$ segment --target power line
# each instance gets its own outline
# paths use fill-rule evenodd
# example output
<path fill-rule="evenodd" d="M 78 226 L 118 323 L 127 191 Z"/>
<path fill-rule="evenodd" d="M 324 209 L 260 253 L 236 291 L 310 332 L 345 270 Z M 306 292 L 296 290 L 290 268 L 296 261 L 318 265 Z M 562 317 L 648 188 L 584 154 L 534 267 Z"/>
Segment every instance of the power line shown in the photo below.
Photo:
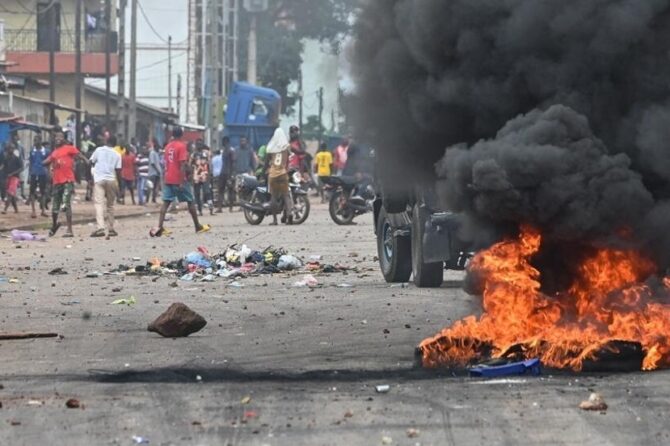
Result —
<path fill-rule="evenodd" d="M 155 35 L 157 37 L 162 41 L 165 43 L 168 43 L 168 40 L 163 38 L 154 27 L 152 23 L 150 21 L 141 3 L 138 1 L 137 3 L 141 13 L 145 21 L 149 26 Z"/>

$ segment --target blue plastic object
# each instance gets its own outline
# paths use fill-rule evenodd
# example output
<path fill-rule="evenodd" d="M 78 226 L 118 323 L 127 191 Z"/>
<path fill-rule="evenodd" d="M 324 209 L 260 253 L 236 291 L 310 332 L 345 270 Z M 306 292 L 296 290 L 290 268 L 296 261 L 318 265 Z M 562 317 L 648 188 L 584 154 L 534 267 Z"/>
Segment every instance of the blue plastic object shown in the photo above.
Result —
<path fill-rule="evenodd" d="M 526 375 L 528 374 L 536 376 L 541 374 L 541 361 L 537 358 L 497 366 L 491 366 L 481 365 L 469 369 L 470 376 L 475 377 L 494 377 L 518 375 Z"/>
<path fill-rule="evenodd" d="M 206 268 L 211 267 L 211 262 L 207 259 L 199 252 L 190 252 L 185 258 L 187 264 L 193 264 L 199 267 Z"/>

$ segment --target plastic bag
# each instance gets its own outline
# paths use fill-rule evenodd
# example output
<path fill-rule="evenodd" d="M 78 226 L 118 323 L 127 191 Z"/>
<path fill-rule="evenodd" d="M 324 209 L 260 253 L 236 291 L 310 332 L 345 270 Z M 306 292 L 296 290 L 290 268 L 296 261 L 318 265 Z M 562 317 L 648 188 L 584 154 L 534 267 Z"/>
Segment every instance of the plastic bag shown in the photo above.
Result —
<path fill-rule="evenodd" d="M 211 268 L 211 261 L 206 258 L 202 253 L 198 252 L 192 252 L 187 254 L 185 258 L 186 263 L 189 264 L 195 265 L 202 268 Z"/>
<path fill-rule="evenodd" d="M 42 236 L 38 236 L 30 232 L 15 229 L 11 231 L 11 237 L 12 241 L 44 241 L 47 239 Z"/>
<path fill-rule="evenodd" d="M 302 266 L 302 262 L 297 258 L 293 256 L 289 255 L 282 255 L 279 259 L 277 266 L 280 270 L 292 270 L 300 268 Z"/>
<path fill-rule="evenodd" d="M 318 282 L 316 278 L 314 276 L 310 275 L 305 275 L 302 280 L 294 283 L 294 287 L 306 287 L 313 288 L 317 286 L 318 286 Z"/>

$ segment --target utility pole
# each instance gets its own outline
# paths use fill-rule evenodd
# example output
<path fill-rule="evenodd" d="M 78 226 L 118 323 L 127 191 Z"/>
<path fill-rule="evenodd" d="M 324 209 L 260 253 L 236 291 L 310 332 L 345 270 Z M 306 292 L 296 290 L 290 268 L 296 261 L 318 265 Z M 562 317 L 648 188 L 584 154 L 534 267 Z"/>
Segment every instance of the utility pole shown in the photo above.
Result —
<path fill-rule="evenodd" d="M 207 48 L 207 52 L 209 56 L 208 70 L 206 70 L 207 100 L 206 110 L 208 119 L 206 119 L 207 133 L 207 145 L 213 147 L 213 142 L 219 140 L 214 138 L 218 128 L 216 120 L 217 116 L 216 110 L 217 98 L 216 72 L 218 71 L 219 61 L 219 55 L 215 50 L 218 37 L 218 22 L 219 18 L 218 13 L 219 9 L 217 0 L 209 0 L 209 4 L 208 8 L 210 12 L 206 15 L 209 19 L 209 27 L 208 31 L 209 37 Z"/>
<path fill-rule="evenodd" d="M 137 66 L 136 61 L 137 57 L 137 0 L 131 0 L 131 43 L 130 66 L 130 82 L 129 105 L 129 114 L 128 135 L 126 135 L 129 141 L 136 136 L 136 114 L 137 110 L 136 103 L 136 72 Z"/>
<path fill-rule="evenodd" d="M 172 47 L 172 37 L 170 34 L 168 37 L 168 110 L 172 111 Z"/>
<path fill-rule="evenodd" d="M 105 69 L 106 77 L 105 100 L 105 125 L 109 131 L 110 125 L 110 112 L 111 82 L 111 41 L 112 37 L 111 30 L 112 23 L 111 16 L 111 0 L 105 0 L 105 19 L 106 25 L 105 48 Z"/>
<path fill-rule="evenodd" d="M 324 103 L 323 104 L 324 88 L 320 87 L 318 94 L 319 103 L 318 116 L 318 123 L 319 143 L 320 145 L 323 139 L 323 127 L 322 123 Z"/>
<path fill-rule="evenodd" d="M 50 103 L 50 124 L 55 126 L 56 122 L 54 103 L 55 103 L 55 84 L 56 80 L 55 73 L 55 47 L 60 36 L 56 28 L 55 12 L 56 8 L 52 7 L 48 10 L 49 17 L 50 31 L 51 37 L 49 47 L 49 83 L 50 89 L 49 93 Z"/>
<path fill-rule="evenodd" d="M 117 96 L 117 118 L 116 135 L 127 135 L 126 120 L 126 106 L 125 95 L 126 90 L 125 83 L 126 76 L 125 53 L 126 55 L 125 46 L 126 14 L 127 0 L 120 0 L 119 7 L 119 49 L 118 62 L 119 66 L 118 73 Z"/>
<path fill-rule="evenodd" d="M 301 67 L 298 74 L 298 88 L 299 114 L 299 118 L 298 125 L 300 129 L 302 129 L 303 123 L 303 84 L 302 67 Z"/>
<path fill-rule="evenodd" d="M 177 109 L 176 112 L 179 119 L 181 122 L 181 102 L 182 82 L 182 78 L 181 74 L 177 74 L 177 88 L 176 105 Z"/>
<path fill-rule="evenodd" d="M 82 92 L 81 49 L 82 13 L 82 4 L 83 0 L 75 0 L 75 45 L 76 49 L 75 68 L 75 106 L 77 109 L 76 113 L 75 132 L 75 145 L 77 148 L 81 148 L 81 122 Z"/>
<path fill-rule="evenodd" d="M 251 16 L 248 46 L 248 54 L 247 77 L 248 82 L 253 85 L 256 85 L 257 81 L 257 20 L 258 18 L 256 13 L 252 13 Z"/>

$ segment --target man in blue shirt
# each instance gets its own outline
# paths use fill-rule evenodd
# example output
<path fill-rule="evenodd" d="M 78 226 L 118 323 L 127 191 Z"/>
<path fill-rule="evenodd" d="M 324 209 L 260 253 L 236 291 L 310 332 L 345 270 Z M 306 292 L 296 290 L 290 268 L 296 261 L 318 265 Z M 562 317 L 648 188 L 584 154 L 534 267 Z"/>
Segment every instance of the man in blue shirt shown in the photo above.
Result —
<path fill-rule="evenodd" d="M 31 218 L 36 218 L 35 200 L 39 197 L 41 216 L 48 217 L 46 210 L 46 199 L 48 195 L 46 190 L 48 183 L 48 172 L 47 168 L 43 163 L 50 153 L 43 145 L 39 135 L 34 137 L 34 142 L 29 157 L 29 168 L 30 182 L 29 199 L 32 209 L 32 213 Z M 39 187 L 39 196 L 36 192 Z"/>

